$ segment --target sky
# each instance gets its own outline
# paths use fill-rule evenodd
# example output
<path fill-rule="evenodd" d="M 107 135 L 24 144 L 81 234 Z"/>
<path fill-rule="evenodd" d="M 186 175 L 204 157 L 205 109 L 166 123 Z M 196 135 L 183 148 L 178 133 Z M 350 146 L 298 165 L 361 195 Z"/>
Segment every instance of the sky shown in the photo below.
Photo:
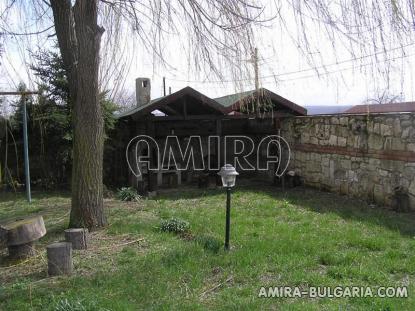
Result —
<path fill-rule="evenodd" d="M 302 106 L 321 105 L 357 105 L 370 98 L 375 98 L 385 91 L 390 95 L 397 96 L 404 101 L 414 101 L 415 55 L 414 49 L 415 41 L 397 42 L 393 40 L 378 48 L 359 49 L 353 55 L 339 39 L 334 50 L 333 41 L 328 39 L 320 27 L 312 24 L 306 29 L 312 46 L 309 52 L 317 55 L 313 63 L 306 61 L 306 56 L 300 52 L 292 38 L 298 35 L 297 26 L 299 21 L 287 13 L 287 27 L 291 33 L 283 29 L 277 21 L 268 23 L 266 27 L 258 29 L 254 32 L 256 40 L 255 45 L 258 49 L 260 85 Z M 177 39 L 168 39 L 164 46 L 165 56 L 169 64 L 168 69 L 154 60 L 153 55 L 140 45 L 137 38 L 132 38 L 128 35 L 122 39 L 129 58 L 123 93 L 127 95 L 133 95 L 136 77 L 149 77 L 152 82 L 152 99 L 163 95 L 162 80 L 166 77 L 167 93 L 170 86 L 173 92 L 189 85 L 210 97 L 218 97 L 255 88 L 254 79 L 246 79 L 245 74 L 239 83 L 235 82 L 230 69 L 225 66 L 221 67 L 224 78 L 222 82 L 218 77 L 191 69 L 185 45 Z M 21 80 L 34 89 L 36 80 L 26 64 L 31 61 L 27 49 L 35 50 L 39 46 L 44 48 L 52 47 L 53 41 L 45 35 L 22 39 L 21 35 L 5 37 L 6 43 L 0 66 L 0 90 L 14 90 Z M 51 24 L 47 19 L 41 24 L 35 24 L 30 20 L 21 22 L 26 12 L 16 10 L 9 19 L 8 30 L 18 32 L 43 29 Z M 246 55 L 246 65 L 250 76 L 254 76 L 254 65 L 248 62 L 250 55 Z M 267 14 L 272 14 L 273 10 L 270 6 Z M 105 43 L 102 48 L 105 53 Z"/>

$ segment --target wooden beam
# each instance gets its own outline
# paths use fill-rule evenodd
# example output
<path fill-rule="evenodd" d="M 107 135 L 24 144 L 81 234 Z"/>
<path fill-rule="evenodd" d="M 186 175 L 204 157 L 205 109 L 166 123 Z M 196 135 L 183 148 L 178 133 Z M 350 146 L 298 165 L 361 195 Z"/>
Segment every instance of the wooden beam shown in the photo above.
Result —
<path fill-rule="evenodd" d="M 158 110 L 162 111 L 164 110 L 168 112 L 168 114 L 171 114 L 175 116 L 180 115 L 180 113 L 179 113 L 175 110 L 173 108 L 169 107 L 166 105 L 167 106 L 160 107 L 160 109 Z"/>

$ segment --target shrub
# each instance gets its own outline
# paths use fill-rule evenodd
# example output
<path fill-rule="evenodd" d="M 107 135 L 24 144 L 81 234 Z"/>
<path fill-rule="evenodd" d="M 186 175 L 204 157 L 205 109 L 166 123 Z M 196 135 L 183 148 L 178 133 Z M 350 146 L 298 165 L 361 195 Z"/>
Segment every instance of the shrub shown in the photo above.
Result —
<path fill-rule="evenodd" d="M 142 198 L 141 197 L 134 188 L 130 187 L 124 187 L 120 189 L 119 189 L 116 197 L 122 201 L 138 201 Z"/>
<path fill-rule="evenodd" d="M 161 228 L 160 228 L 162 232 L 171 232 L 177 234 L 182 234 L 188 232 L 190 228 L 190 226 L 188 222 L 180 219 L 174 218 L 172 218 L 168 220 L 163 220 L 161 224 Z"/>
<path fill-rule="evenodd" d="M 222 242 L 216 238 L 212 236 L 206 235 L 201 235 L 196 237 L 196 243 L 200 245 L 206 250 L 210 251 L 217 254 L 222 246 Z"/>

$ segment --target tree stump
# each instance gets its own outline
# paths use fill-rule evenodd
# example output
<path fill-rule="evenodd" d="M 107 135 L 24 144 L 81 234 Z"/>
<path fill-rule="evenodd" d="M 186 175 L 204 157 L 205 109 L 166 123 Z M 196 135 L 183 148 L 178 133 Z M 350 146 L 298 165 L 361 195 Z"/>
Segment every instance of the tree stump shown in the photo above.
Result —
<path fill-rule="evenodd" d="M 7 236 L 8 234 L 6 229 L 0 225 L 0 249 L 6 248 L 7 246 Z"/>
<path fill-rule="evenodd" d="M 72 249 L 76 250 L 87 249 L 88 239 L 88 229 L 86 228 L 70 228 L 72 229 L 67 229 L 63 232 L 65 232 L 65 238 L 66 242 L 70 242 L 72 245 Z"/>
<path fill-rule="evenodd" d="M 48 276 L 53 276 L 65 274 L 71 274 L 73 269 L 72 254 L 72 244 L 69 242 L 57 242 L 47 246 L 48 271 Z"/>
<path fill-rule="evenodd" d="M 22 259 L 30 257 L 36 255 L 35 249 L 33 243 L 46 234 L 46 230 L 42 216 L 35 216 L 37 217 L 28 218 L 14 221 L 2 226 L 2 236 L 7 236 L 7 243 L 9 254 L 10 259 Z"/>
<path fill-rule="evenodd" d="M 23 259 L 35 256 L 36 255 L 36 251 L 34 247 L 33 242 L 29 242 L 21 245 L 10 245 L 8 246 L 9 258 L 14 259 Z"/>

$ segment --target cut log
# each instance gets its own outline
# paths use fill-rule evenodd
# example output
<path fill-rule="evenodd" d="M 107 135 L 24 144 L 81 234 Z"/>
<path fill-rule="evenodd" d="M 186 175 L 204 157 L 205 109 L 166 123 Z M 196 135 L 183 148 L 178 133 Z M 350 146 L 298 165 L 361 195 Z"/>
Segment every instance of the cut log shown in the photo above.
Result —
<path fill-rule="evenodd" d="M 48 271 L 48 275 L 53 276 L 65 274 L 71 274 L 73 269 L 72 254 L 72 244 L 68 242 L 57 242 L 59 243 L 54 243 L 47 246 Z"/>
<path fill-rule="evenodd" d="M 67 229 L 63 232 L 65 232 L 65 238 L 66 242 L 70 242 L 72 245 L 72 249 L 76 250 L 87 249 L 88 241 L 88 229 L 86 228 L 70 228 L 72 229 Z"/>
<path fill-rule="evenodd" d="M 7 224 L 2 227 L 7 230 L 7 241 L 8 246 L 12 246 L 26 244 L 37 240 L 42 237 L 46 234 L 46 230 L 42 216 L 38 216 L 34 217 L 15 221 Z"/>
<path fill-rule="evenodd" d="M 29 242 L 29 243 L 18 245 L 10 245 L 8 246 L 9 258 L 12 259 L 23 259 L 35 256 L 36 255 L 36 251 L 34 247 L 33 242 Z"/>
<path fill-rule="evenodd" d="M 22 259 L 34 256 L 36 253 L 33 243 L 46 234 L 46 230 L 42 216 L 33 217 L 14 221 L 1 226 L 0 231 L 0 246 L 2 246 L 6 243 L 9 253 L 9 257 L 13 259 Z"/>

